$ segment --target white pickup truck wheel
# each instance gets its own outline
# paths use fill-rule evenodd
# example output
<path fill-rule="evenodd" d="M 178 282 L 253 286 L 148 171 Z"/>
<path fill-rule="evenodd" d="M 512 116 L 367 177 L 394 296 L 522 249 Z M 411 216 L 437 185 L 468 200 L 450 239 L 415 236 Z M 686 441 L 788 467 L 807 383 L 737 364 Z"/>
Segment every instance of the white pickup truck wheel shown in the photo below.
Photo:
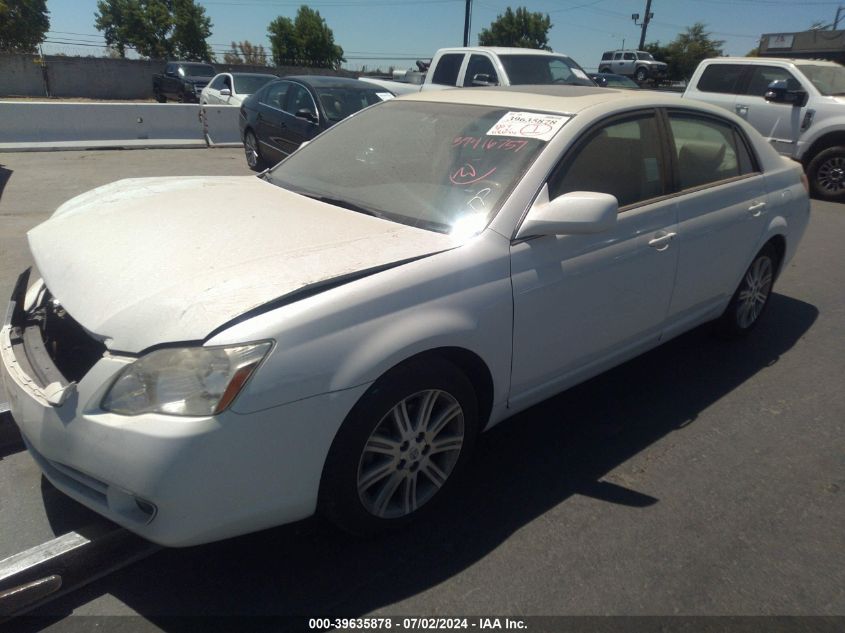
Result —
<path fill-rule="evenodd" d="M 833 146 L 817 154 L 810 163 L 807 170 L 809 181 L 814 195 L 819 198 L 830 201 L 841 202 L 845 201 L 845 146 Z"/>

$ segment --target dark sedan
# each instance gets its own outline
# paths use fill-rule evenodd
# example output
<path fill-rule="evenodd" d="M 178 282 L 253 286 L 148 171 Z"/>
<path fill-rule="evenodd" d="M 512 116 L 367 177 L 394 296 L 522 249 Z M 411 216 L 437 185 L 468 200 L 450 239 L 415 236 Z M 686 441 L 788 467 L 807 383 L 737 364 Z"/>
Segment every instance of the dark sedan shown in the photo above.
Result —
<path fill-rule="evenodd" d="M 635 82 L 626 76 L 610 73 L 588 73 L 589 77 L 600 87 L 631 89 L 638 89 L 641 87 Z"/>
<path fill-rule="evenodd" d="M 326 76 L 290 76 L 267 84 L 245 100 L 241 107 L 239 121 L 247 162 L 251 169 L 259 171 L 281 160 L 294 151 L 304 142 L 308 141 L 337 122 L 366 107 L 394 97 L 390 90 L 354 79 Z"/>

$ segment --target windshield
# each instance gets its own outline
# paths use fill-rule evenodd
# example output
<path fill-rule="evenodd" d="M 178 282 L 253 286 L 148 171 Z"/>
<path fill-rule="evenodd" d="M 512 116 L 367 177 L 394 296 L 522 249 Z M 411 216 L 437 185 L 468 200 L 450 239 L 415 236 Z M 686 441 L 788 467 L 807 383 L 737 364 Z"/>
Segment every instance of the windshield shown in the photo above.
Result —
<path fill-rule="evenodd" d="M 548 141 L 569 120 L 566 116 L 513 111 L 485 106 L 404 101 L 390 101 L 364 111 L 329 130 L 293 154 L 265 175 L 269 181 L 286 189 L 352 210 L 416 227 L 464 237 L 479 232 L 489 223 L 505 199 Z"/>
<path fill-rule="evenodd" d="M 805 75 L 821 94 L 826 96 L 845 95 L 845 67 L 840 66 L 807 64 L 795 64 L 801 71 Z"/>
<path fill-rule="evenodd" d="M 235 86 L 235 93 L 242 95 L 249 95 L 254 93 L 268 82 L 278 78 L 272 75 L 233 75 Z"/>
<path fill-rule="evenodd" d="M 178 69 L 179 74 L 183 76 L 213 76 L 217 73 L 212 66 L 199 64 L 191 65 L 181 65 Z"/>
<path fill-rule="evenodd" d="M 646 61 L 654 61 L 654 59 L 650 53 L 642 51 L 637 51 L 637 55 L 638 59 Z"/>
<path fill-rule="evenodd" d="M 316 91 L 328 119 L 335 122 L 339 121 L 354 113 L 359 111 L 366 107 L 380 102 L 394 95 L 385 89 L 374 86 L 370 88 L 332 87 L 315 87 Z"/>
<path fill-rule="evenodd" d="M 594 85 L 588 78 L 585 72 L 570 58 L 563 56 L 554 56 L 523 54 L 507 54 L 499 57 L 512 85 L 553 84 Z"/>

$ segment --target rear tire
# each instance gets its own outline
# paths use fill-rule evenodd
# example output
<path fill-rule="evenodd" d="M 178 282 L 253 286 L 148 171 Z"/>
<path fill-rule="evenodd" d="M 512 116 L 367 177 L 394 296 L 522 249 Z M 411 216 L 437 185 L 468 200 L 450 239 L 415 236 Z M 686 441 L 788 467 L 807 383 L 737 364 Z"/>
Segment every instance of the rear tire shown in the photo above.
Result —
<path fill-rule="evenodd" d="M 736 338 L 748 335 L 758 323 L 769 302 L 774 281 L 779 263 L 779 258 L 776 250 L 771 244 L 767 244 L 756 256 L 745 273 L 726 310 L 716 322 L 716 328 L 718 333 L 728 338 Z"/>
<path fill-rule="evenodd" d="M 815 156 L 810 162 L 807 169 L 807 173 L 813 195 L 820 199 L 835 202 L 845 202 L 845 146 L 835 146 L 824 150 Z"/>
<path fill-rule="evenodd" d="M 377 380 L 352 409 L 334 439 L 322 475 L 319 499 L 319 511 L 345 531 L 358 535 L 370 535 L 401 526 L 432 510 L 458 477 L 468 461 L 478 430 L 477 400 L 472 384 L 458 368 L 446 360 L 432 356 L 399 365 Z"/>
<path fill-rule="evenodd" d="M 611 69 L 608 67 L 603 67 L 599 69 L 599 73 L 611 73 Z"/>

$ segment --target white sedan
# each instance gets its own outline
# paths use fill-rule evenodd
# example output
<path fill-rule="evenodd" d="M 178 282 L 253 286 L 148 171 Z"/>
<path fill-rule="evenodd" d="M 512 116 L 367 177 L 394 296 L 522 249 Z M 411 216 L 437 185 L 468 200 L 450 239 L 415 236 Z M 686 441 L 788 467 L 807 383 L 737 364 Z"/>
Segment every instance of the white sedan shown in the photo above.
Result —
<path fill-rule="evenodd" d="M 360 534 L 398 525 L 432 509 L 466 464 L 478 433 L 550 396 L 710 320 L 733 336 L 750 333 L 767 306 L 774 281 L 795 252 L 809 219 L 809 200 L 800 165 L 781 157 L 745 122 L 724 110 L 651 92 L 552 86 L 419 93 L 373 106 L 338 124 L 259 177 L 130 179 L 107 185 L 69 201 L 27 236 L 41 277 L 30 285 L 22 274 L 0 340 L 5 388 L 30 453 L 53 484 L 76 500 L 152 541 L 176 547 L 212 541 L 300 519 L 319 511 L 343 527 Z"/>
<path fill-rule="evenodd" d="M 278 79 L 277 75 L 270 74 L 231 72 L 217 74 L 200 93 L 200 105 L 234 105 L 238 106 L 249 96 L 258 90 L 269 81 Z"/>

